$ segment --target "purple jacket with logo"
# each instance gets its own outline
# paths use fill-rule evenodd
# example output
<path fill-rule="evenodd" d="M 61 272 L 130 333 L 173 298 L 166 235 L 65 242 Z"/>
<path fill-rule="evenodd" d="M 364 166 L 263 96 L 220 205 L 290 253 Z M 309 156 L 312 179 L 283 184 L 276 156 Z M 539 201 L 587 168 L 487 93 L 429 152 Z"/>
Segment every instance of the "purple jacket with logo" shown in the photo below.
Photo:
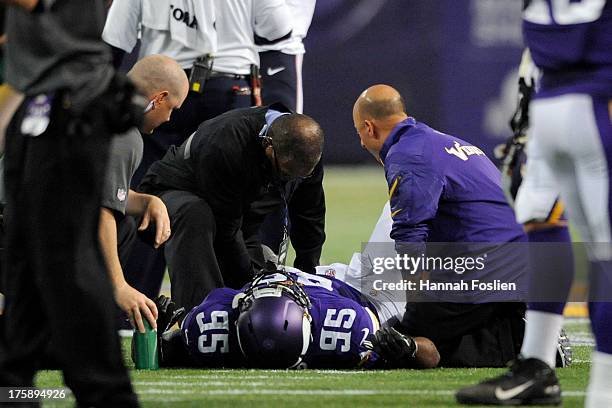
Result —
<path fill-rule="evenodd" d="M 439 132 L 409 117 L 395 127 L 381 149 L 380 156 L 384 163 L 386 178 L 388 183 L 393 223 L 391 238 L 400 243 L 441 242 L 491 242 L 500 243 L 526 240 L 522 228 L 515 220 L 515 215 L 506 200 L 501 185 L 501 176 L 499 171 L 480 149 L 458 138 Z"/>

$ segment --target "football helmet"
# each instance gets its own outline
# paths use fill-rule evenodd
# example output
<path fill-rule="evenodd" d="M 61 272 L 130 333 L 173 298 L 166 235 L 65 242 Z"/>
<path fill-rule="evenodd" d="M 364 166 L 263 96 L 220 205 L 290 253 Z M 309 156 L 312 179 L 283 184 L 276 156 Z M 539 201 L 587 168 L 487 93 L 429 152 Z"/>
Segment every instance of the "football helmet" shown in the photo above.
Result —
<path fill-rule="evenodd" d="M 311 316 L 309 312 L 311 305 L 308 296 L 291 275 L 280 272 L 269 274 L 264 274 L 254 279 L 249 288 L 234 299 L 240 313 L 236 324 L 239 346 L 250 366 L 260 368 L 293 368 L 300 364 L 312 340 L 311 335 Z"/>

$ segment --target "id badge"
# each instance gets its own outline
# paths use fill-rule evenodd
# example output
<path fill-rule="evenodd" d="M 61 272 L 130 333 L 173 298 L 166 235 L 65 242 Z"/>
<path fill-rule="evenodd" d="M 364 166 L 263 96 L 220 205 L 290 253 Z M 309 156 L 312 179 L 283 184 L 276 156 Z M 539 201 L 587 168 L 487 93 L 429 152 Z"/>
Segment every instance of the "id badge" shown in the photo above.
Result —
<path fill-rule="evenodd" d="M 278 265 L 285 265 L 286 263 L 289 247 L 289 226 L 288 211 L 287 204 L 283 195 L 283 201 L 285 201 L 285 207 L 283 213 L 283 237 L 278 250 Z"/>
<path fill-rule="evenodd" d="M 54 99 L 54 94 L 42 94 L 35 97 L 28 102 L 25 115 L 22 121 L 20 130 L 23 135 L 34 137 L 39 136 L 45 132 L 49 125 L 53 99 Z"/>
<path fill-rule="evenodd" d="M 278 261 L 278 265 L 283 265 L 283 267 L 286 263 L 288 253 L 289 245 L 289 237 L 287 232 L 285 232 L 281 243 L 279 247 Z"/>

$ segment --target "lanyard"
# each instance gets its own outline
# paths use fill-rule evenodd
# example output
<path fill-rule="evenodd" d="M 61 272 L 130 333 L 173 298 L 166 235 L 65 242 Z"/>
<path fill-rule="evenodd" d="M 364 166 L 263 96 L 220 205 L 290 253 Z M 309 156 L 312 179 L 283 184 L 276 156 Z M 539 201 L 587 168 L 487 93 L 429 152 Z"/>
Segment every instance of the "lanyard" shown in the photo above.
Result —
<path fill-rule="evenodd" d="M 283 222 L 283 236 L 278 249 L 278 265 L 285 266 L 288 252 L 289 242 L 289 226 L 288 205 L 285 194 L 284 187 L 285 186 L 279 185 L 279 192 L 280 192 L 283 204 L 282 212 Z"/>

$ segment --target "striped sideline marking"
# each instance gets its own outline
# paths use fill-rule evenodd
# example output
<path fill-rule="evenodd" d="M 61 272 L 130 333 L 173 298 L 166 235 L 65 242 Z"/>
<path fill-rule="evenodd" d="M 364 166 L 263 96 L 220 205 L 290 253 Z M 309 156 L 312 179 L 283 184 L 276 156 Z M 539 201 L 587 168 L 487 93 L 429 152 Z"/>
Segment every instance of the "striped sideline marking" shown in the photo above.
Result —
<path fill-rule="evenodd" d="M 391 390 L 349 389 L 331 390 L 315 389 L 293 390 L 265 389 L 257 389 L 259 390 L 247 389 L 211 390 L 173 390 L 154 388 L 136 390 L 139 395 L 170 395 L 174 396 L 182 394 L 185 395 L 217 395 L 221 396 L 240 395 L 267 395 L 280 396 L 285 395 L 292 396 L 301 395 L 308 396 L 312 395 L 327 396 L 344 396 L 371 395 L 375 396 L 380 395 L 421 395 L 444 396 L 453 396 L 457 390 Z M 586 397 L 586 391 L 566 391 L 562 393 L 563 397 L 575 398 Z"/>

